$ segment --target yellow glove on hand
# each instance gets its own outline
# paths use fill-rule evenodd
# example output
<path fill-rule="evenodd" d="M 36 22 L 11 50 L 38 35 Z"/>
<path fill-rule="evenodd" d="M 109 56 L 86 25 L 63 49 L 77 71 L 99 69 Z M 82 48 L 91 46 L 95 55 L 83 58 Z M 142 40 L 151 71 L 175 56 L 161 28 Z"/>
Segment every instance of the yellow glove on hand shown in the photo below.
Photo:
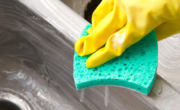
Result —
<path fill-rule="evenodd" d="M 88 68 L 92 68 L 98 66 L 99 66 L 116 57 L 119 56 L 129 47 L 140 40 L 150 32 L 155 29 L 158 39 L 161 40 L 176 33 L 179 33 L 180 29 L 180 0 L 103 0 L 94 12 L 92 18 L 92 27 L 88 31 L 89 35 L 81 38 L 75 43 L 75 49 L 80 56 L 89 55 L 87 54 L 92 54 L 85 63 Z M 101 46 L 106 45 L 103 47 Z"/>

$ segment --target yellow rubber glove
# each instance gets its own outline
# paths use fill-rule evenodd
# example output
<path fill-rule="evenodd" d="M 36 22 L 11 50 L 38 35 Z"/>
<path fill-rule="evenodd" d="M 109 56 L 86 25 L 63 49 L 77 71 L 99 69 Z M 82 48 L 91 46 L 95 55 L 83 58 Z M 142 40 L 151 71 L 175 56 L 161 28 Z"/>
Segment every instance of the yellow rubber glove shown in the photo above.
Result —
<path fill-rule="evenodd" d="M 75 43 L 75 49 L 80 56 L 89 55 L 87 54 L 92 54 L 85 63 L 88 68 L 92 68 L 98 66 L 99 66 L 114 58 L 119 56 L 129 47 L 140 40 L 150 32 L 155 29 L 158 39 L 161 40 L 172 35 L 180 32 L 180 0 L 103 0 L 94 12 L 92 18 L 92 28 L 88 30 L 89 35 L 81 38 Z M 106 45 L 103 47 L 101 46 Z"/>

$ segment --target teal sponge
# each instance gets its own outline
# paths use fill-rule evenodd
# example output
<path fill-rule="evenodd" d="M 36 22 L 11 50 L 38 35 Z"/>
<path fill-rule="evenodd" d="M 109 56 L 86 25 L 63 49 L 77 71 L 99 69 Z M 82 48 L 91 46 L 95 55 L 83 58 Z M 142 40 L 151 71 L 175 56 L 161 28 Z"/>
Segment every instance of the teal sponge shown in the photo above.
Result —
<path fill-rule="evenodd" d="M 90 68 L 90 69 L 86 67 L 86 61 L 90 55 L 85 56 L 81 57 L 75 52 L 74 57 L 74 74 L 73 72 L 76 87 L 78 90 L 80 89 L 101 85 L 106 85 L 121 86 L 138 91 L 146 95 L 149 93 L 154 83 L 154 82 L 156 75 L 157 64 L 158 54 L 158 47 L 156 34 L 154 30 L 153 30 L 141 40 L 127 49 L 126 50 L 122 55 L 98 67 L 94 68 Z M 82 36 L 86 36 L 89 34 L 85 31 L 92 26 L 89 23 L 82 33 L 81 38 Z"/>

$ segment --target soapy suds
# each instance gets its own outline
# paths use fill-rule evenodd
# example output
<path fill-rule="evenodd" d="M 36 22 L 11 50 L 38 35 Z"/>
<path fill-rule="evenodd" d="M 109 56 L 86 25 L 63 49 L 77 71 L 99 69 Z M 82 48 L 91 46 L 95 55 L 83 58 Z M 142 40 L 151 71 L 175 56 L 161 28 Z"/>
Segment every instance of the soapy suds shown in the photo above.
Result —
<path fill-rule="evenodd" d="M 114 50 L 115 52 L 117 47 L 121 47 L 125 46 L 124 43 L 126 37 L 125 36 L 125 31 L 122 33 L 116 33 L 111 37 L 113 37 L 112 42 L 114 42 L 113 46 Z"/>

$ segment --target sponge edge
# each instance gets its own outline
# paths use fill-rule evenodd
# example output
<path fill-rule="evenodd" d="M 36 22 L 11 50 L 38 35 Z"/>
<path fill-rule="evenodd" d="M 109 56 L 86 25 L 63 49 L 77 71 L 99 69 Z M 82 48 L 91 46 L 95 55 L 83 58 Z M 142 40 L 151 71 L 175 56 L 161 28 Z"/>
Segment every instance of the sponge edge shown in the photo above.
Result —
<path fill-rule="evenodd" d="M 94 86 L 103 85 L 107 85 L 120 86 L 128 88 L 139 92 L 143 94 L 147 95 L 150 91 L 151 90 L 155 80 L 157 67 L 158 51 L 158 46 L 156 34 L 154 30 L 153 30 L 141 40 L 132 46 L 127 49 L 126 50 L 122 55 L 98 67 L 94 68 L 87 68 L 85 62 L 86 64 L 86 61 L 90 55 L 85 56 L 81 57 L 75 52 L 74 57 L 74 72 L 73 74 L 76 87 L 78 90 Z M 86 36 L 89 34 L 86 32 L 91 26 L 89 23 L 83 31 L 81 37 Z"/>

